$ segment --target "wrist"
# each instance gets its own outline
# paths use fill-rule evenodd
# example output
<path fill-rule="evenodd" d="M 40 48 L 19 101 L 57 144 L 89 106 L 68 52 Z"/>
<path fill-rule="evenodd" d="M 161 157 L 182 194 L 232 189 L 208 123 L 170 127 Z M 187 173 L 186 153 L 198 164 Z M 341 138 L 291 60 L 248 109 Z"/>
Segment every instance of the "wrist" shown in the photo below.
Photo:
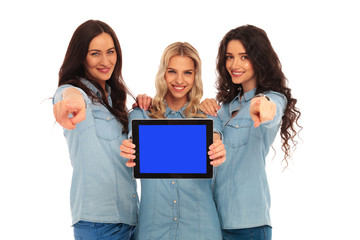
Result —
<path fill-rule="evenodd" d="M 271 101 L 271 99 L 266 95 L 262 93 L 260 93 L 256 95 L 255 94 L 254 98 L 262 97 L 268 100 L 269 101 Z"/>

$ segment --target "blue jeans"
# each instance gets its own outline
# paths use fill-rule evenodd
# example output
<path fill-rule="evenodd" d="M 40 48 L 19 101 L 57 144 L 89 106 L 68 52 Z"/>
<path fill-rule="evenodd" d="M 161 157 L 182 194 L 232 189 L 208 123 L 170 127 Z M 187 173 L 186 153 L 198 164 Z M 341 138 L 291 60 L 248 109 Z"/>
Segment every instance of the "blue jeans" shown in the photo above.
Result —
<path fill-rule="evenodd" d="M 114 224 L 110 223 L 97 223 L 84 221 L 80 221 L 74 225 L 74 234 L 75 240 L 135 240 L 134 236 L 135 226 L 131 226 L 126 224 L 118 223 Z"/>
<path fill-rule="evenodd" d="M 243 229 L 222 229 L 223 239 L 226 240 L 271 240 L 272 236 L 272 228 L 269 226 L 261 226 L 259 227 Z"/>

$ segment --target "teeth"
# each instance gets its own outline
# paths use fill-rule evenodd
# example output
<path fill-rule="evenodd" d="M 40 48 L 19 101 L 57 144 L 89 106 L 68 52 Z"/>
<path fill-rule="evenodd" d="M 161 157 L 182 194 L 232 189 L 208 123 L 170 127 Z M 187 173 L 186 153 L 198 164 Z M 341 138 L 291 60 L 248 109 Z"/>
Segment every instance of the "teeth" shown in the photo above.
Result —
<path fill-rule="evenodd" d="M 233 75 L 235 75 L 239 76 L 243 74 L 244 73 L 233 72 L 232 71 Z"/>
<path fill-rule="evenodd" d="M 184 87 L 176 87 L 174 86 L 175 89 L 180 90 L 186 88 Z"/>

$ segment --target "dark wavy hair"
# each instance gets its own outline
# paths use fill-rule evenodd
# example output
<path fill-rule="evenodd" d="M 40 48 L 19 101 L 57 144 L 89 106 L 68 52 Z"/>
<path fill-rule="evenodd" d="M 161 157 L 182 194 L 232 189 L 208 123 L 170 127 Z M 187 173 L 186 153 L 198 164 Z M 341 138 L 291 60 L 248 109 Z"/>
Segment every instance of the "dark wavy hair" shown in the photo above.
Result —
<path fill-rule="evenodd" d="M 62 65 L 59 72 L 59 81 L 58 86 L 69 84 L 82 89 L 90 98 L 94 102 L 102 103 L 115 117 L 123 126 L 123 133 L 128 132 L 128 111 L 126 107 L 126 102 L 127 94 L 134 98 L 132 94 L 126 85 L 122 77 L 121 71 L 122 69 L 122 54 L 120 44 L 116 35 L 112 28 L 104 22 L 96 20 L 88 20 L 80 25 L 75 31 L 71 39 Z M 102 93 L 102 97 L 100 100 L 95 94 L 95 93 L 85 86 L 80 80 L 80 78 L 86 78 L 85 63 L 89 45 L 92 39 L 102 33 L 107 33 L 111 36 L 115 46 L 117 56 L 117 60 L 111 78 L 105 82 L 111 87 L 112 108 L 108 102 L 104 90 L 95 80 L 87 79 Z"/>
<path fill-rule="evenodd" d="M 287 85 L 287 80 L 282 70 L 281 63 L 270 42 L 265 31 L 257 27 L 250 25 L 244 25 L 229 31 L 224 37 L 220 43 L 217 59 L 217 70 L 218 74 L 217 78 L 216 87 L 218 91 L 216 97 L 220 103 L 230 103 L 239 93 L 243 94 L 241 84 L 234 84 L 226 68 L 226 52 L 228 43 L 232 40 L 239 40 L 244 47 L 254 70 L 257 82 L 256 94 L 265 92 L 271 90 L 281 93 L 287 98 L 287 105 L 282 120 L 280 133 L 282 140 L 282 149 L 284 153 L 284 159 L 288 165 L 291 149 L 290 140 L 295 148 L 297 143 L 294 139 L 297 134 L 294 123 L 299 127 L 301 132 L 302 127 L 298 123 L 301 113 L 296 106 L 297 100 L 291 96 L 291 89 Z"/>

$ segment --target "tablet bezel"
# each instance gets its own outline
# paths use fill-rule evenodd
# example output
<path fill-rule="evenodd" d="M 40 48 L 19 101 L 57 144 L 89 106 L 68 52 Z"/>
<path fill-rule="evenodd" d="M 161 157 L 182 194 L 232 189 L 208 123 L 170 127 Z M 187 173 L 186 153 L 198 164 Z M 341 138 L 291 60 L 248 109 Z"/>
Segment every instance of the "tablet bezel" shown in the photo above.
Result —
<path fill-rule="evenodd" d="M 143 178 L 151 178 L 155 179 L 164 178 L 199 178 L 208 179 L 213 177 L 213 166 L 209 164 L 211 160 L 208 155 L 209 147 L 213 142 L 213 119 L 193 118 L 190 119 L 133 119 L 131 125 L 132 123 L 132 139 L 135 146 L 135 154 L 136 158 L 133 160 L 136 164 L 133 170 L 134 178 L 138 179 Z M 139 151 L 139 125 L 206 125 L 206 149 L 203 150 L 206 154 L 206 173 L 141 173 L 140 171 L 141 161 Z M 156 152 L 154 150 L 154 156 L 156 156 Z M 189 137 L 195 137 L 189 134 Z M 172 136 L 171 134 L 166 137 Z M 176 137 L 176 135 L 173 136 Z"/>

